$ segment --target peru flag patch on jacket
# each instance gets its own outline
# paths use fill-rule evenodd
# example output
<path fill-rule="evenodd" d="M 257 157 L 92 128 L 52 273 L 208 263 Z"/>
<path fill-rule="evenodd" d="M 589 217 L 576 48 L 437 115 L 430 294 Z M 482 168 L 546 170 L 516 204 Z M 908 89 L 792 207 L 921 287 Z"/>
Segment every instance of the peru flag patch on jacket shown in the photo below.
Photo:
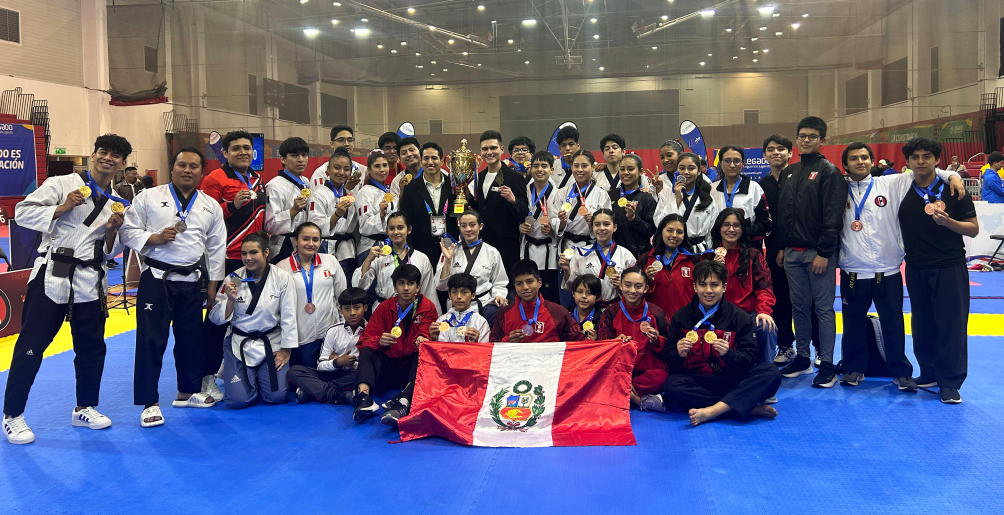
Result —
<path fill-rule="evenodd" d="M 630 424 L 630 390 L 635 351 L 634 345 L 617 340 L 541 343 L 469 343 L 425 342 L 421 345 L 416 383 L 410 414 L 399 421 L 400 439 L 407 441 L 430 436 L 439 436 L 461 444 L 494 447 L 520 447 L 630 445 L 636 444 Z"/>

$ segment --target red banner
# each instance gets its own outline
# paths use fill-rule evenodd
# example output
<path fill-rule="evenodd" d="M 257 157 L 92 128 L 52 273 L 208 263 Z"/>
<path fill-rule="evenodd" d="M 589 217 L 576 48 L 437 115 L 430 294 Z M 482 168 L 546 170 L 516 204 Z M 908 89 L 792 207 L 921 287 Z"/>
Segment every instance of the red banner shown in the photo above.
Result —
<path fill-rule="evenodd" d="M 28 279 L 32 269 L 25 269 L 12 272 L 0 273 L 0 338 L 21 332 L 21 316 L 24 297 L 26 293 Z"/>

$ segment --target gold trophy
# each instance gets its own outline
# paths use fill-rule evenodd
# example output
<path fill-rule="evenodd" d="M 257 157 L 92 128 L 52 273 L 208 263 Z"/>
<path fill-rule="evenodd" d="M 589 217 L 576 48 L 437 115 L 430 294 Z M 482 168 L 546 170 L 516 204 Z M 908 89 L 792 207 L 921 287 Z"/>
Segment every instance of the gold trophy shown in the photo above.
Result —
<path fill-rule="evenodd" d="M 453 206 L 452 217 L 459 217 L 465 210 L 468 203 L 467 197 L 468 185 L 475 177 L 475 173 L 482 163 L 482 157 L 467 148 L 467 139 L 462 139 L 461 148 L 450 153 L 445 161 L 444 165 L 452 178 L 456 188 L 456 199 Z"/>

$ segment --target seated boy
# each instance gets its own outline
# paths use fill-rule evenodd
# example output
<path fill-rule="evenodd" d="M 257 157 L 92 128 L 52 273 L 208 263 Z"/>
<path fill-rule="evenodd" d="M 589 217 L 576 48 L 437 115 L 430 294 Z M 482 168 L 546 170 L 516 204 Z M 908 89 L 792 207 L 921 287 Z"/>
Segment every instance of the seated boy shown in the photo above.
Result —
<path fill-rule="evenodd" d="M 490 330 L 487 320 L 479 314 L 476 308 L 471 305 L 476 287 L 476 280 L 472 275 L 465 273 L 458 273 L 451 276 L 447 283 L 452 308 L 430 325 L 429 331 L 431 340 L 446 342 L 488 342 Z"/>
<path fill-rule="evenodd" d="M 379 407 L 372 399 L 371 393 L 386 391 L 395 388 L 404 388 L 399 394 L 382 405 L 385 412 L 380 422 L 396 428 L 398 419 L 408 413 L 417 367 L 418 345 L 421 341 L 429 339 L 429 321 L 437 319 L 438 313 L 432 301 L 419 294 L 422 278 L 418 268 L 410 264 L 402 264 L 391 275 L 396 295 L 377 306 L 357 343 L 359 350 L 357 373 L 358 384 L 353 400 L 355 407 L 353 417 L 357 422 L 365 420 L 376 414 Z"/>
<path fill-rule="evenodd" d="M 344 321 L 329 328 L 325 335 L 316 368 L 300 365 L 293 365 L 287 373 L 287 381 L 296 388 L 296 403 L 307 403 L 311 397 L 318 401 L 333 404 L 352 404 L 352 388 L 356 383 L 356 361 L 358 354 L 357 343 L 364 326 L 367 307 L 367 293 L 363 289 L 352 287 L 341 292 L 338 297 L 339 309 Z"/>
<path fill-rule="evenodd" d="M 498 312 L 492 329 L 490 341 L 497 342 L 547 342 L 580 341 L 585 338 L 579 327 L 565 308 L 558 304 L 545 300 L 540 296 L 539 291 L 542 284 L 537 266 L 533 261 L 524 259 L 515 263 L 511 269 L 518 301 L 504 307 Z"/>
<path fill-rule="evenodd" d="M 570 285 L 575 306 L 571 313 L 572 317 L 584 335 L 584 339 L 597 340 L 597 330 L 596 325 L 604 309 L 602 305 L 596 304 L 602 293 L 602 284 L 596 276 L 586 274 L 576 277 Z"/>
<path fill-rule="evenodd" d="M 778 413 L 773 407 L 759 403 L 775 395 L 782 380 L 776 366 L 771 363 L 757 363 L 757 347 L 751 319 L 747 313 L 723 298 L 726 287 L 727 268 L 717 261 L 700 261 L 693 270 L 695 299 L 674 314 L 668 328 L 667 341 L 676 343 L 667 345 L 661 353 L 671 372 L 665 383 L 663 396 L 667 407 L 678 407 L 689 410 L 690 422 L 695 426 L 732 411 L 742 419 L 753 417 L 775 418 Z"/>

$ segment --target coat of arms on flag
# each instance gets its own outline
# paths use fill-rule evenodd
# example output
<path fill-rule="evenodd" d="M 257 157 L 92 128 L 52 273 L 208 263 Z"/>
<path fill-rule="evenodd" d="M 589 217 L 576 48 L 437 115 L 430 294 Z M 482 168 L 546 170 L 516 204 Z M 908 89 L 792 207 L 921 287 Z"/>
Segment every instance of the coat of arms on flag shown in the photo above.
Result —
<path fill-rule="evenodd" d="M 542 386 L 538 385 L 534 388 L 530 381 L 520 380 L 512 388 L 512 394 L 507 396 L 510 388 L 503 388 L 494 395 L 491 403 L 492 417 L 500 431 L 526 431 L 535 425 L 538 419 L 545 411 L 545 398 Z"/>

